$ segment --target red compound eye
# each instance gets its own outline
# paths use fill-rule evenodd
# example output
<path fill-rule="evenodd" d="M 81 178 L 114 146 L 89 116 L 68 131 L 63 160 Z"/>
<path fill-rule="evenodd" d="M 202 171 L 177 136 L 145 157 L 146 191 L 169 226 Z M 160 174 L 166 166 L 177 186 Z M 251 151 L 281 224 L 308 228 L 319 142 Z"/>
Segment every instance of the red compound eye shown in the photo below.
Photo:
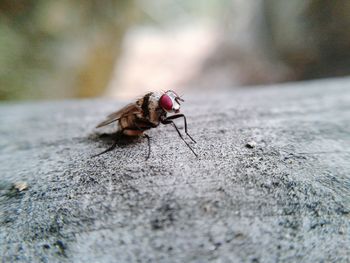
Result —
<path fill-rule="evenodd" d="M 159 105 L 165 110 L 167 111 L 171 111 L 173 106 L 173 103 L 170 97 L 166 94 L 165 94 L 163 95 L 162 95 L 159 101 Z"/>

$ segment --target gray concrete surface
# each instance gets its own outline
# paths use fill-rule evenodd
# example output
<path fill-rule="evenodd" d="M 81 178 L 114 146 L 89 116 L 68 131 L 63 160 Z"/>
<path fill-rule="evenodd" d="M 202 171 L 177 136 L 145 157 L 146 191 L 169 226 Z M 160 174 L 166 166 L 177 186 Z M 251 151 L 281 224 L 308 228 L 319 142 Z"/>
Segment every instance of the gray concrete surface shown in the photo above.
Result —
<path fill-rule="evenodd" d="M 0 253 L 2 262 L 350 262 L 350 77 L 331 80 L 221 91 L 217 93 L 185 94 L 186 101 L 182 110 L 188 117 L 190 133 L 199 141 L 194 147 L 199 155 L 198 159 L 188 150 L 171 127 L 161 127 L 148 132 L 152 139 L 152 156 L 146 162 L 147 144 L 145 140 L 122 144 L 114 151 L 96 158 L 90 156 L 105 149 L 111 142 L 108 136 L 98 136 L 112 129 L 97 131 L 92 128 L 109 113 L 125 103 L 102 100 L 0 104 Z M 14 182 L 26 181 L 29 188 L 21 192 L 11 187 Z"/>

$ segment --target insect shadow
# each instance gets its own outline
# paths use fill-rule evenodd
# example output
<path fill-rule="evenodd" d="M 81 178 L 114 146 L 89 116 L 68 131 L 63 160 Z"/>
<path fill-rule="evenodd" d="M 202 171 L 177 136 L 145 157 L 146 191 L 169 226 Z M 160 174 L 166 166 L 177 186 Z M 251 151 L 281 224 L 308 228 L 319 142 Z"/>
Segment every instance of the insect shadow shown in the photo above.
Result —
<path fill-rule="evenodd" d="M 107 150 L 105 150 L 90 157 L 96 157 L 109 152 L 115 149 L 116 148 L 121 148 L 138 143 L 139 142 L 144 138 L 142 137 L 136 137 L 128 136 L 119 131 L 111 133 L 100 133 L 102 134 L 97 133 L 91 134 L 89 137 L 91 140 L 101 142 L 103 143 L 106 149 Z M 150 148 L 149 151 L 146 159 L 148 159 L 150 155 Z M 148 143 L 149 141 L 149 137 L 147 136 L 143 136 L 148 139 Z"/>

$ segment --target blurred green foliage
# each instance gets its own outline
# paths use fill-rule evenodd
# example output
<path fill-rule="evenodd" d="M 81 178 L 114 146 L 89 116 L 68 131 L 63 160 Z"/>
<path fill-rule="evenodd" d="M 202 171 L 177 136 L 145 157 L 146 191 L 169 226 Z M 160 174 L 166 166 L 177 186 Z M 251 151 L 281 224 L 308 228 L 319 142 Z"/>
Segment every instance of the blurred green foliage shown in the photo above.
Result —
<path fill-rule="evenodd" d="M 35 99 L 51 99 L 81 97 L 93 97 L 102 94 L 108 84 L 122 49 L 122 39 L 131 26 L 143 24 L 166 28 L 201 23 L 207 19 L 217 25 L 222 45 L 217 48 L 217 58 L 211 68 L 225 79 L 233 78 L 229 85 L 252 83 L 256 84 L 275 81 L 298 80 L 322 77 L 348 75 L 350 66 L 350 19 L 350 1 L 340 0 L 327 1 L 319 0 L 260 0 L 126 0 L 0 0 L 0 100 Z M 216 81 L 211 75 L 203 73 L 201 77 L 206 76 Z M 228 73 L 223 73 L 221 66 L 226 67 Z M 242 76 L 248 80 L 242 82 Z"/>
<path fill-rule="evenodd" d="M 278 55 L 281 60 L 294 70 L 297 79 L 309 79 L 327 77 L 341 76 L 350 74 L 350 32 L 348 29 L 350 26 L 350 1 L 342 0 L 334 0 L 330 1 L 318 0 L 295 0 L 291 1 L 269 0 L 264 0 L 265 14 L 270 40 L 270 47 L 274 53 Z"/>
<path fill-rule="evenodd" d="M 52 0 L 0 0 L 0 100 L 17 99 L 31 99 L 94 96 L 100 94 L 105 87 L 113 68 L 114 62 L 120 48 L 120 39 L 130 24 L 137 20 L 139 15 L 133 1 L 127 0 L 77 0 L 73 1 L 67 0 L 56 1 Z"/>
<path fill-rule="evenodd" d="M 52 99 L 72 97 L 91 97 L 99 95 L 103 92 L 107 85 L 121 49 L 122 38 L 129 28 L 138 23 L 146 23 L 159 26 L 170 25 L 190 20 L 194 17 L 207 17 L 214 16 L 219 17 L 225 5 L 229 4 L 232 0 L 210 0 L 206 1 L 196 0 L 191 1 L 183 0 L 93 0 L 0 0 L 0 100 L 27 99 Z"/>

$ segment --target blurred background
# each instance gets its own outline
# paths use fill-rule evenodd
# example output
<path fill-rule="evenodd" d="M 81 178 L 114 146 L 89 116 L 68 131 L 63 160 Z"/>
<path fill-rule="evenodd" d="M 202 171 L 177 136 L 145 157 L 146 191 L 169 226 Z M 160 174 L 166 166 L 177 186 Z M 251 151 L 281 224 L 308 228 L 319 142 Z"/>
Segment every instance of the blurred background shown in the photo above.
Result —
<path fill-rule="evenodd" d="M 126 98 L 141 94 L 149 90 L 213 89 L 292 81 L 348 75 L 350 71 L 350 1 L 346 0 L 205 0 L 70 0 L 0 0 L 0 100 L 23 100 L 81 98 L 102 96 Z"/>

